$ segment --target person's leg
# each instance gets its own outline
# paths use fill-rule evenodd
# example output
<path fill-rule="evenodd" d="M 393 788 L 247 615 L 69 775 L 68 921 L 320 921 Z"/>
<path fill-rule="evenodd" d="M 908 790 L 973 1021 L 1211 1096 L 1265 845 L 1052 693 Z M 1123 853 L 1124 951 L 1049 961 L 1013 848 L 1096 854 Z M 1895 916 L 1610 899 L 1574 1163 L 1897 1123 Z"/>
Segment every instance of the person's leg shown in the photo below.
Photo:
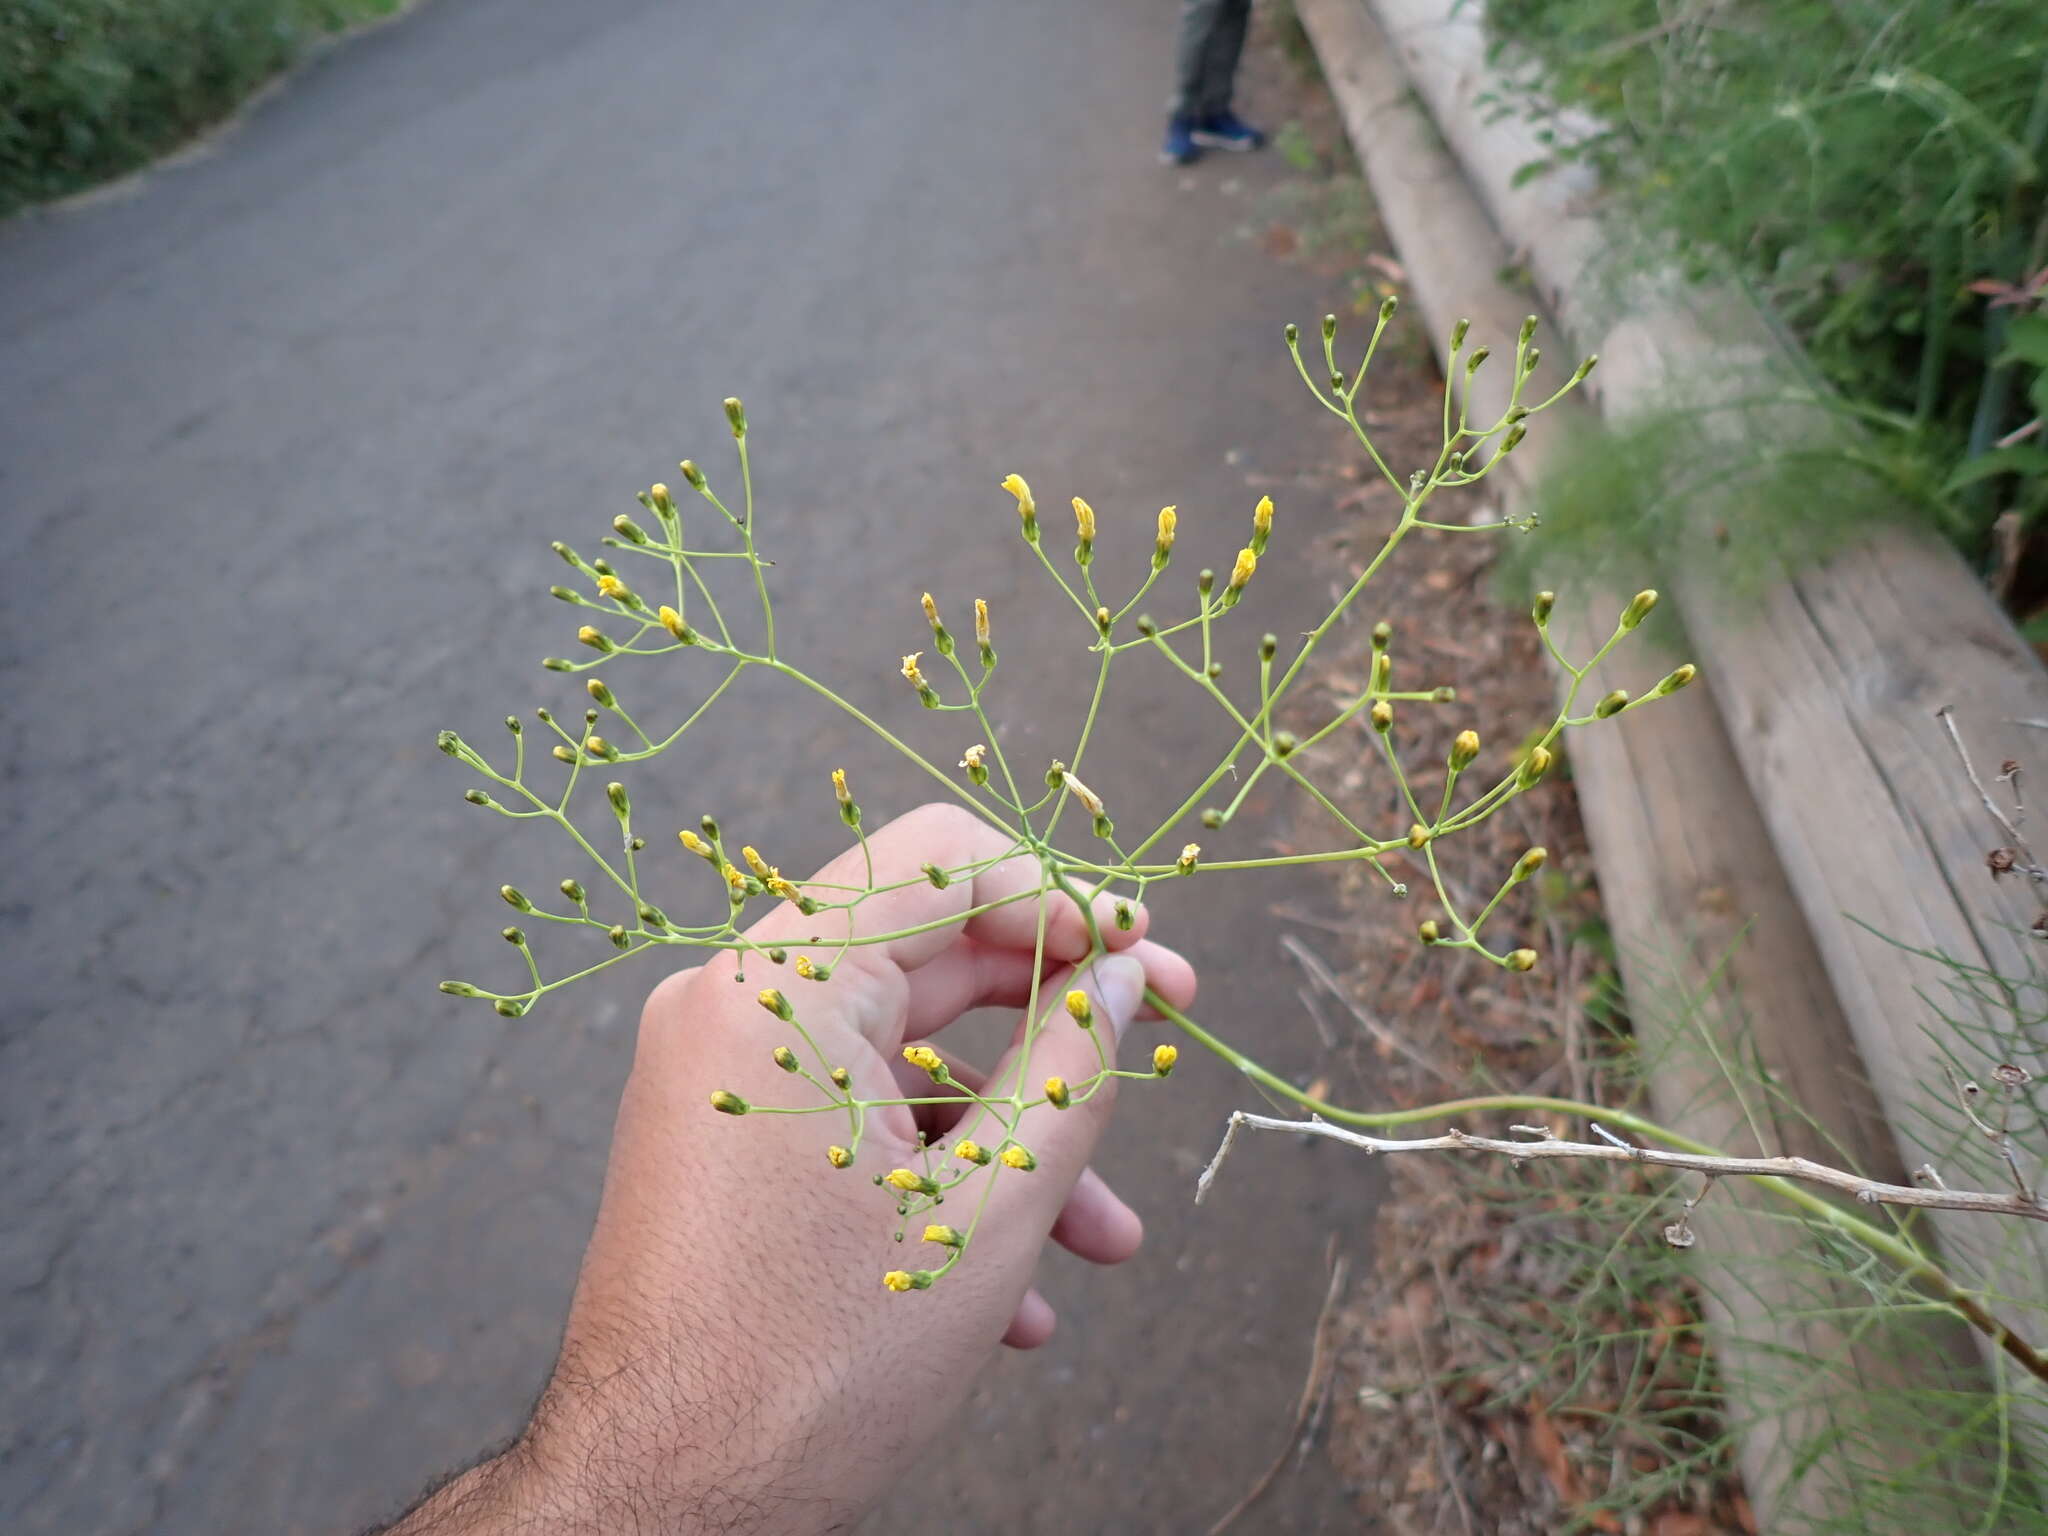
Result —
<path fill-rule="evenodd" d="M 1214 118 L 1230 111 L 1233 102 L 1235 75 L 1240 61 L 1247 30 L 1251 0 L 1212 0 L 1204 7 L 1208 11 L 1204 50 L 1199 63 L 1199 83 L 1188 106 L 1197 119 Z"/>
<path fill-rule="evenodd" d="M 1214 50 L 1214 40 L 1226 12 L 1231 9 L 1235 0 L 1183 0 L 1176 48 L 1176 91 L 1172 114 L 1177 118 L 1197 119 L 1207 111 L 1211 83 L 1210 60 Z M 1238 34 L 1240 48 L 1242 40 L 1242 22 L 1240 18 Z M 1236 6 L 1241 12 L 1249 2 L 1244 0 Z"/>
<path fill-rule="evenodd" d="M 1176 91 L 1161 158 L 1171 163 L 1186 164 L 1198 158 L 1201 152 L 1191 136 L 1200 120 L 1209 87 L 1208 65 L 1221 15 L 1233 0 L 1183 0 L 1176 50 Z"/>
<path fill-rule="evenodd" d="M 1200 85 L 1193 104 L 1196 114 L 1189 137 L 1193 145 L 1239 151 L 1256 150 L 1264 145 L 1264 135 L 1237 117 L 1232 109 L 1235 78 L 1246 36 L 1251 0 L 1217 0 L 1202 61 Z"/>

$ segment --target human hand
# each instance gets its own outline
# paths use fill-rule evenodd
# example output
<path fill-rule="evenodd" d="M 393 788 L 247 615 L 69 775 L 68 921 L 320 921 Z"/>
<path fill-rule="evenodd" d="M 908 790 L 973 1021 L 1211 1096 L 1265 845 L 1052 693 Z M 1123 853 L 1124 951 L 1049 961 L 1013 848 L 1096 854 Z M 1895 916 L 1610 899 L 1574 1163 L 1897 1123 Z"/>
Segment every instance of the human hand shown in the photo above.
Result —
<path fill-rule="evenodd" d="M 918 1133 L 941 1142 L 961 1115 L 949 1105 L 871 1109 L 857 1165 L 835 1170 L 826 1149 L 848 1138 L 840 1115 L 715 1115 L 706 1102 L 720 1088 L 767 1106 L 786 1100 L 792 1080 L 770 1058 L 791 1032 L 755 1002 L 760 985 L 783 983 L 813 1040 L 864 1100 L 938 1095 L 929 1078 L 901 1058 L 904 1045 L 930 1039 L 966 1087 L 1008 1094 L 1024 1018 L 1005 1057 L 986 1076 L 942 1050 L 937 1037 L 968 1009 L 1025 1006 L 1039 981 L 1029 1074 L 1086 1082 L 1100 1067 L 1097 1045 L 1059 1010 L 1070 986 L 1089 991 L 1104 1048 L 1140 1010 L 1146 985 L 1180 1008 L 1192 1002 L 1195 974 L 1183 958 L 1145 938 L 1146 914 L 1119 931 L 1103 898 L 1096 923 L 1108 954 L 1075 972 L 1094 947 L 1081 910 L 1062 895 L 1040 898 L 1037 860 L 1010 858 L 940 891 L 918 875 L 927 862 L 949 870 L 1000 858 L 1011 840 L 962 809 L 930 805 L 870 836 L 872 883 L 858 848 L 819 872 L 818 881 L 889 888 L 851 909 L 808 917 L 785 903 L 749 930 L 753 942 L 828 959 L 845 931 L 899 936 L 846 950 L 825 982 L 792 981 L 786 969 L 731 954 L 668 978 L 650 996 L 620 1110 L 597 1226 L 584 1262 L 556 1372 L 529 1429 L 512 1451 L 460 1479 L 418 1512 L 402 1531 L 557 1528 L 812 1532 L 848 1525 L 947 1422 L 999 1342 L 1028 1349 L 1051 1336 L 1055 1314 L 1030 1281 L 1046 1237 L 1097 1263 L 1128 1259 L 1141 1240 L 1140 1220 L 1086 1165 L 1114 1101 L 1114 1077 L 1067 1110 L 1030 1110 L 1016 1131 L 1038 1160 L 1033 1171 L 983 1169 L 950 1196 L 968 1214 L 989 1198 L 970 1253 L 940 1286 L 904 1295 L 883 1288 L 884 1271 L 919 1267 L 892 1239 L 890 1192 L 874 1188 L 874 1176 L 917 1162 Z"/>

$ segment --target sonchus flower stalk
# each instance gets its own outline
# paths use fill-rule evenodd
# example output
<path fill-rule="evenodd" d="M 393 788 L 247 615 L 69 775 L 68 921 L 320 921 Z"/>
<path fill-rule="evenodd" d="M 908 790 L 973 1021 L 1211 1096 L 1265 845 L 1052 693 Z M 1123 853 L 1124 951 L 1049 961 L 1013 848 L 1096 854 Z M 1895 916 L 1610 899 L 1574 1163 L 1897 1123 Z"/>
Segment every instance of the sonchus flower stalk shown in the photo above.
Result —
<path fill-rule="evenodd" d="M 1218 621 L 1239 603 L 1270 549 L 1276 511 L 1270 496 L 1257 499 L 1249 537 L 1224 573 L 1202 570 L 1190 595 L 1184 589 L 1160 620 L 1134 610 L 1176 553 L 1180 520 L 1176 506 L 1159 508 L 1150 562 L 1137 593 L 1108 591 L 1094 560 L 1099 534 L 1097 512 L 1084 498 L 1073 497 L 1077 560 L 1087 577 L 1077 586 L 1060 576 L 1041 549 L 1037 503 L 1026 480 L 1012 473 L 999 482 L 1016 506 L 1021 534 L 1057 587 L 1055 602 L 1077 601 L 1096 632 L 1087 640 L 1090 660 L 1099 659 L 1101 681 L 1080 735 L 1060 744 L 1069 761 L 1054 761 L 1044 774 L 1045 794 L 1018 792 L 999 733 L 1016 709 L 1006 703 L 990 707 L 996 662 L 988 601 L 974 599 L 972 631 L 982 670 L 963 703 L 945 704 L 922 666 L 923 651 L 901 656 L 898 670 L 923 708 L 973 712 L 978 739 L 933 758 L 845 698 L 825 680 L 776 648 L 777 562 L 766 556 L 745 444 L 749 424 L 739 400 L 725 403 L 746 494 L 729 509 L 692 459 L 679 461 L 683 480 L 723 515 L 728 546 L 715 552 L 690 549 L 669 487 L 658 484 L 636 495 L 658 534 L 625 517 L 614 519 L 606 543 L 631 570 L 632 582 L 602 559 L 586 561 L 565 543 L 552 546 L 580 586 L 554 589 L 571 607 L 594 608 L 618 636 L 590 624 L 576 629 L 577 643 L 603 660 L 550 657 L 542 663 L 548 671 L 577 673 L 603 666 L 606 676 L 582 678 L 583 724 L 537 710 L 548 752 L 529 751 L 516 716 L 510 718 L 514 761 L 501 766 L 451 732 L 436 743 L 450 759 L 489 781 L 464 796 L 482 809 L 567 830 L 594 865 L 558 886 L 570 908 L 565 914 L 541 910 L 515 886 L 500 893 L 517 911 L 570 938 L 580 930 L 599 947 L 600 960 L 549 980 L 523 929 L 504 930 L 526 975 L 517 987 L 499 993 L 463 981 L 443 984 L 449 996 L 483 999 L 505 1018 L 523 1017 L 557 989 L 585 974 L 649 949 L 701 952 L 668 957 L 682 965 L 730 950 L 732 971 L 745 978 L 761 966 L 805 999 L 801 1011 L 780 986 L 761 987 L 750 994 L 774 1023 L 756 1018 L 761 1040 L 745 1045 L 749 1088 L 763 1080 L 765 1056 L 778 1070 L 765 1078 L 797 1102 L 754 1105 L 730 1088 L 711 1092 L 705 1112 L 740 1118 L 754 1111 L 786 1115 L 828 1114 L 843 1121 L 845 1142 L 821 1147 L 827 1172 L 853 1167 L 882 1112 L 932 1114 L 943 1100 L 967 1110 L 958 1141 L 919 1138 L 916 1152 L 890 1145 L 907 1166 L 889 1167 L 891 1152 L 878 1155 L 877 1193 L 903 1220 L 938 1204 L 964 1185 L 980 1186 L 1039 1167 L 1037 1156 L 1017 1138 L 1028 1126 L 1044 1125 L 1046 1137 L 1072 1133 L 1077 1116 L 1036 1118 L 1043 1111 L 1067 1110 L 1089 1100 L 1110 1073 L 1119 1079 L 1165 1078 L 1177 1068 L 1178 1045 L 1159 1042 L 1136 1070 L 1118 1070 L 1109 1063 L 1107 1031 L 1099 1029 L 1088 969 L 1116 942 L 1104 929 L 1130 935 L 1141 922 L 1136 904 L 1152 883 L 1167 875 L 1223 874 L 1235 869 L 1355 860 L 1372 863 L 1404 843 L 1419 856 L 1410 863 L 1435 865 L 1436 846 L 1493 815 L 1545 777 L 1567 731 L 1683 689 L 1696 675 L 1689 664 L 1672 672 L 1640 701 L 1612 693 L 1581 716 L 1558 715 L 1521 754 L 1507 778 L 1454 812 L 1449 799 L 1433 824 L 1410 795 L 1415 824 L 1362 830 L 1346 821 L 1347 836 L 1332 846 L 1241 859 L 1237 853 L 1205 865 L 1202 845 L 1188 840 L 1172 858 L 1169 838 L 1186 815 L 1219 832 L 1241 812 L 1242 792 L 1226 807 L 1194 799 L 1176 808 L 1146 805 L 1141 785 L 1119 809 L 1144 829 L 1129 855 L 1117 844 L 1104 800 L 1078 775 L 1083 756 L 1116 723 L 1116 714 L 1100 708 L 1110 668 L 1124 653 L 1141 648 L 1145 661 L 1175 667 L 1233 715 L 1243 741 L 1206 779 L 1213 788 L 1232 772 L 1272 773 L 1268 786 L 1295 785 L 1321 796 L 1306 776 L 1318 755 L 1308 749 L 1363 711 L 1356 729 L 1370 728 L 1384 739 L 1379 758 L 1395 760 L 1391 625 L 1383 621 L 1371 627 L 1368 681 L 1334 722 L 1320 730 L 1303 721 L 1301 738 L 1278 726 L 1282 707 L 1299 707 L 1308 694 L 1296 677 L 1318 645 L 1352 614 L 1365 579 L 1343 592 L 1326 612 L 1288 616 L 1257 644 L 1257 710 L 1243 709 L 1223 685 L 1223 657 L 1249 652 L 1218 647 Z M 714 818 L 676 833 L 680 846 L 719 873 L 716 893 L 693 881 L 688 895 L 711 911 L 671 919 L 654 903 L 655 881 L 673 875 L 654 860 L 634 858 L 648 845 L 631 824 L 632 805 L 624 775 L 671 747 L 714 706 L 731 710 L 719 697 L 746 673 L 748 684 L 797 684 L 796 697 L 828 703 L 876 742 L 904 755 L 915 769 L 909 783 L 923 789 L 935 778 L 996 830 L 997 851 L 979 856 L 952 847 L 911 852 L 918 870 L 908 874 L 902 851 L 872 846 L 843 768 L 829 770 L 838 815 L 856 843 L 851 860 L 799 887 L 751 843 L 729 856 Z M 1057 1005 L 1037 1001 L 1033 1028 L 1024 1032 L 1005 1081 L 977 1090 L 956 1079 L 936 1045 L 922 1039 L 897 1046 L 903 1065 L 856 1083 L 854 1065 L 831 1062 L 831 1036 L 820 1027 L 830 1013 L 856 998 L 876 945 L 939 932 L 1025 899 L 1045 904 L 1046 913 L 1070 899 L 1087 914 L 1085 953 L 1060 952 L 1083 984 L 1062 989 Z M 1549 402 L 1518 403 L 1497 422 L 1477 424 L 1446 441 L 1436 467 L 1405 483 L 1388 477 L 1405 508 L 1368 572 L 1416 525 L 1422 500 L 1465 482 L 1481 465 L 1472 443 L 1512 443 Z M 642 696 L 616 671 L 645 657 L 670 667 L 712 664 L 726 670 L 680 722 L 651 720 L 646 706 L 627 716 L 619 700 Z M 1490 948 L 1480 935 L 1493 908 L 1467 922 L 1439 886 L 1445 912 L 1422 922 L 1417 930 L 1425 945 L 1442 945 L 1519 972 L 1537 964 L 1535 950 Z M 959 1226 L 922 1224 L 923 1241 L 944 1250 L 944 1262 L 929 1269 L 889 1269 L 882 1282 L 892 1293 L 926 1289 L 970 1256 L 978 1217 Z M 1265 1089 L 1335 1115 L 1342 1112 L 1304 1099 L 1301 1091 L 1165 1007 L 1159 1009 Z M 958 666 L 957 643 L 932 592 L 923 592 L 918 603 L 930 635 L 927 649 Z M 1083 1078 L 1073 1064 L 1033 1055 L 1036 1048 L 1074 1050 L 1076 1039 L 1060 1033 L 1070 1022 L 1100 1055 L 1103 1069 Z M 772 943 L 743 929 L 746 903 L 765 894 L 781 903 L 775 920 L 787 925 Z M 1353 380 L 1338 372 L 1329 384 L 1304 370 L 1303 378 L 1339 415 L 1358 395 L 1364 370 Z M 1452 777 L 1474 766 L 1481 748 L 1476 733 L 1463 730 L 1451 745 L 1448 767 Z M 886 894 L 915 914 L 920 900 L 947 919 L 900 921 L 895 907 L 886 918 L 860 909 Z M 1059 817 L 1069 801 L 1084 814 L 1097 841 L 1080 848 L 1059 844 L 1074 833 Z M 1637 627 L 1655 603 L 1655 593 L 1645 589 L 1624 608 L 1615 640 Z M 1543 864 L 1543 850 L 1531 847 L 1514 865 L 1506 884 L 1528 880 Z M 620 764 L 621 779 L 585 785 L 577 776 L 595 762 Z M 587 808 L 601 824 L 600 788 L 617 824 L 584 832 L 575 818 Z M 1036 960 L 1039 985 L 1053 970 L 1041 914 Z M 1538 627 L 1547 626 L 1555 599 L 1545 592 L 1530 611 Z M 1525 334 L 1517 345 L 1517 376 L 1526 375 L 1534 350 Z M 1449 703 L 1456 693 L 1436 686 L 1406 696 Z M 736 624 L 732 589 L 759 612 Z M 921 1074 L 932 1081 L 930 1090 L 907 1091 L 900 1079 Z M 1285 669 L 1277 665 L 1282 642 L 1293 652 L 1301 635 L 1298 657 Z M 844 968 L 840 985 L 804 991 Z M 1010 890 L 1008 871 L 1024 869 L 1026 885 Z M 1487 356 L 1482 347 L 1465 357 L 1470 371 Z M 960 778 L 941 767 L 957 751 Z M 856 630 L 845 643 L 865 648 L 869 638 Z M 998 867 L 1006 873 L 987 889 L 983 878 Z M 896 785 L 886 783 L 875 791 L 897 801 Z M 1334 319 L 1325 325 L 1325 344 L 1335 346 Z M 900 1225 L 899 1241 L 919 1232 L 920 1226 Z M 603 710 L 619 717 L 599 731 Z M 889 701 L 899 713 L 909 702 L 897 695 Z M 1392 312 L 1391 302 L 1381 308 L 1381 326 Z M 793 924 L 791 910 L 812 921 Z M 802 564 L 783 559 L 782 570 Z"/>

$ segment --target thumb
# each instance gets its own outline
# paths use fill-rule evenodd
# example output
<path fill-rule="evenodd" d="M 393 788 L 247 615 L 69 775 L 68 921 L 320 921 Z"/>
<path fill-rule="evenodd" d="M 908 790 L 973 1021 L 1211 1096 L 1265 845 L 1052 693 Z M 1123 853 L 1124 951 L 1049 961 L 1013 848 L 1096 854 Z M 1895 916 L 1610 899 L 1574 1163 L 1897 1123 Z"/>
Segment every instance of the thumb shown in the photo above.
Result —
<path fill-rule="evenodd" d="M 1140 1010 L 1147 981 L 1145 965 L 1132 955 L 1104 955 L 1085 968 L 1054 979 L 1051 1002 L 1034 1028 L 1027 1028 L 995 1074 L 998 1083 L 1021 1071 L 1025 1095 L 1038 1097 L 1049 1078 L 1066 1083 L 1071 1101 L 1065 1110 L 1045 1103 L 1021 1116 L 1013 1138 L 1037 1160 L 1030 1172 L 1013 1172 L 1000 1180 L 990 1199 L 1010 1224 L 1049 1229 L 1087 1165 L 1112 1111 L 1118 1079 L 1097 1074 L 1114 1064 L 1119 1035 Z M 1067 1006 L 1073 991 L 1087 998 L 1085 1027 Z"/>

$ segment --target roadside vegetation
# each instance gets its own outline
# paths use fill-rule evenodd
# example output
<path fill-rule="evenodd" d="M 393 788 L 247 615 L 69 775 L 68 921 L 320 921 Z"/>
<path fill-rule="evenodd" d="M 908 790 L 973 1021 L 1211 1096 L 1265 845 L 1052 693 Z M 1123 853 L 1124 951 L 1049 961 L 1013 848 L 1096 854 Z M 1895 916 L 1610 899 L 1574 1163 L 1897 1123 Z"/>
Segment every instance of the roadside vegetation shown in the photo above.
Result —
<path fill-rule="evenodd" d="M 0 8 L 0 218 L 37 202 L 70 194 L 134 169 L 225 117 L 260 85 L 300 57 L 317 40 L 354 24 L 398 11 L 403 0 L 15 0 Z"/>
<path fill-rule="evenodd" d="M 1527 66 L 1528 95 L 1499 106 L 1539 116 L 1552 156 L 1521 168 L 1531 178 L 1571 161 L 1592 164 L 1617 205 L 1614 276 L 1675 264 L 1690 277 L 1735 284 L 1755 295 L 1801 344 L 1819 385 L 1841 405 L 1842 437 L 1791 462 L 1755 466 L 1745 491 L 1808 552 L 1853 529 L 1878 500 L 1938 527 L 1978 568 L 2038 641 L 2048 639 L 2048 433 L 2048 179 L 2048 34 L 2033 0 L 1491 0 L 1486 17 L 1503 62 Z M 1683 514 L 1684 484 L 1704 478 L 1684 459 L 1683 436 L 1653 424 L 1612 456 L 1672 470 L 1644 477 L 1589 472 L 1570 518 L 1596 537 Z"/>

